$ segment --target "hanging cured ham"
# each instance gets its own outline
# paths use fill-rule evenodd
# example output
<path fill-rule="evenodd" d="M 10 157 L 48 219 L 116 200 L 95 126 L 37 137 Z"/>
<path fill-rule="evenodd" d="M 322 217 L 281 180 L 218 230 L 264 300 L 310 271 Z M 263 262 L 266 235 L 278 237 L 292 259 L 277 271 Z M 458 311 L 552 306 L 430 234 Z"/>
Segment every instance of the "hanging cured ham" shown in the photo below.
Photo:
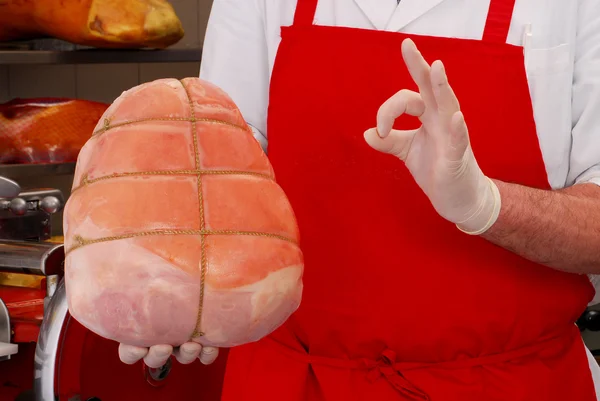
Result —
<path fill-rule="evenodd" d="M 110 48 L 165 48 L 179 41 L 184 35 L 182 25 L 172 6 L 165 0 L 45 0 L 41 1 L 3 0 L 0 4 L 0 41 L 52 37 L 81 45 Z"/>
<path fill-rule="evenodd" d="M 64 218 L 66 255 L 65 280 L 70 312 L 83 325 L 101 336 L 131 345 L 146 346 L 157 344 L 179 345 L 191 339 L 205 345 L 228 347 L 258 340 L 282 324 L 299 306 L 302 290 L 303 258 L 298 244 L 299 236 L 295 217 L 286 196 L 276 182 L 271 165 L 232 100 L 218 88 L 197 78 L 181 80 L 163 79 L 141 85 L 126 92 L 110 106 L 79 155 L 72 194 L 66 206 Z"/>
<path fill-rule="evenodd" d="M 16 99 L 10 102 L 0 105 L 0 164 L 17 164 L 60 163 L 75 162 L 81 148 L 89 138 L 97 122 L 109 106 L 105 104 L 83 100 L 47 98 L 49 99 Z"/>

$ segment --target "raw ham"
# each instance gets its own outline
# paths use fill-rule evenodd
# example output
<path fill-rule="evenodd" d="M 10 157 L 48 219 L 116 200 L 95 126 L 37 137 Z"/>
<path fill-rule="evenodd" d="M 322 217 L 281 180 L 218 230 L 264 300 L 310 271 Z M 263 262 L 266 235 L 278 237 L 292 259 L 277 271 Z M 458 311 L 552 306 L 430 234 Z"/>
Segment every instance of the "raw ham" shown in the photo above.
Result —
<path fill-rule="evenodd" d="M 53 37 L 81 45 L 110 48 L 165 48 L 179 41 L 184 35 L 182 25 L 173 8 L 166 0 L 21 0 L 2 0 L 0 4 L 0 41 Z"/>
<path fill-rule="evenodd" d="M 109 108 L 107 104 L 83 100 L 61 99 L 16 99 L 0 106 L 0 164 L 7 164 L 64 163 L 76 161 L 79 151 L 88 139 L 101 116 Z"/>
<path fill-rule="evenodd" d="M 130 345 L 147 346 L 158 344 L 179 345 L 191 339 L 205 345 L 229 347 L 258 340 L 280 326 L 299 306 L 302 292 L 303 257 L 298 245 L 299 235 L 294 213 L 285 195 L 275 180 L 272 167 L 233 101 L 220 89 L 197 78 L 181 80 L 163 79 L 137 86 L 121 95 L 108 109 L 79 155 L 75 174 L 73 191 L 64 212 L 66 258 L 65 281 L 70 312 L 81 324 L 101 336 Z"/>

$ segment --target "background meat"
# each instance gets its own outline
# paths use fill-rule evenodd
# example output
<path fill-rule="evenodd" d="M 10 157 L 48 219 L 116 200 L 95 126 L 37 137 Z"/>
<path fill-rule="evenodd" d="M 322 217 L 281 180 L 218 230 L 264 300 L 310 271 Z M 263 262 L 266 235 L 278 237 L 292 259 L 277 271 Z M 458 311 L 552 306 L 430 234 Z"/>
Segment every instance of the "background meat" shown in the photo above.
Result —
<path fill-rule="evenodd" d="M 131 48 L 142 47 L 165 48 L 177 42 L 183 37 L 184 33 L 181 23 L 171 5 L 165 0 L 1 0 L 0 5 L 0 41 L 36 38 L 49 36 L 82 45 L 110 48 Z"/>
<path fill-rule="evenodd" d="M 196 78 L 181 81 L 165 79 L 141 85 L 126 92 L 111 105 L 96 128 L 96 133 L 82 149 L 77 163 L 73 192 L 65 209 L 66 283 L 70 312 L 81 323 L 101 336 L 132 345 L 145 346 L 165 343 L 177 346 L 191 338 L 205 345 L 227 347 L 258 340 L 283 323 L 299 306 L 302 290 L 303 258 L 298 246 L 299 236 L 293 212 L 284 193 L 276 183 L 271 165 L 231 99 L 218 88 Z"/>
<path fill-rule="evenodd" d="M 108 108 L 107 104 L 81 100 L 59 99 L 16 99 L 10 102 L 0 105 L 0 163 L 5 164 L 32 163 L 58 163 L 75 162 L 81 148 L 90 137 L 93 129 L 104 112 Z"/>

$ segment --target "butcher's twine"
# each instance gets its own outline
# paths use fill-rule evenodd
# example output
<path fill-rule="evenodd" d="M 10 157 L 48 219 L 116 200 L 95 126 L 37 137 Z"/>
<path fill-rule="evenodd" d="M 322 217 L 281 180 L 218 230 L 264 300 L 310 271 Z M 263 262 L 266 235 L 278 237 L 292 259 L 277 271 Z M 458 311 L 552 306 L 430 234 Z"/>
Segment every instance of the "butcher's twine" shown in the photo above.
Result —
<path fill-rule="evenodd" d="M 125 121 L 113 124 L 111 124 L 110 119 L 105 119 L 103 127 L 99 129 L 92 134 L 92 137 L 97 137 L 109 130 L 123 126 L 141 123 L 145 122 L 162 121 L 175 121 L 190 122 L 194 123 L 199 122 L 213 123 L 225 125 L 240 129 L 244 131 L 248 131 L 250 130 L 239 125 L 224 121 L 216 119 L 202 118 L 195 118 L 193 115 L 193 109 L 192 111 L 192 117 L 171 117 L 149 118 L 145 118 L 133 120 Z"/>
<path fill-rule="evenodd" d="M 100 181 L 117 178 L 144 176 L 170 176 L 174 175 L 183 176 L 223 175 L 241 175 L 254 176 L 270 180 L 274 180 L 274 178 L 270 175 L 262 173 L 248 171 L 222 170 L 198 169 L 199 170 L 190 169 L 188 170 L 161 170 L 137 172 L 120 172 L 92 178 L 88 178 L 88 175 L 83 175 L 78 186 L 74 187 L 71 192 L 72 193 L 87 185 Z"/>

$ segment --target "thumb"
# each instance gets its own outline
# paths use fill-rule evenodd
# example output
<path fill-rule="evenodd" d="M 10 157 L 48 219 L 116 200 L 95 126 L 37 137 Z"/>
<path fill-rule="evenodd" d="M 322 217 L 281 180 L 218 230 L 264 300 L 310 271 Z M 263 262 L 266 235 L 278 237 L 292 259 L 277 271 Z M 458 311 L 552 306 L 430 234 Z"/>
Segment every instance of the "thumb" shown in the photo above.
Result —
<path fill-rule="evenodd" d="M 469 138 L 467 126 L 462 112 L 458 111 L 452 117 L 450 127 L 450 157 L 454 160 L 458 160 L 462 158 L 466 151 L 469 145 Z"/>
<path fill-rule="evenodd" d="M 407 157 L 410 146 L 417 130 L 392 130 L 388 135 L 383 138 L 379 135 L 376 128 L 371 128 L 363 134 L 368 145 L 374 149 L 383 153 L 387 153 L 395 156 L 404 161 Z"/>

